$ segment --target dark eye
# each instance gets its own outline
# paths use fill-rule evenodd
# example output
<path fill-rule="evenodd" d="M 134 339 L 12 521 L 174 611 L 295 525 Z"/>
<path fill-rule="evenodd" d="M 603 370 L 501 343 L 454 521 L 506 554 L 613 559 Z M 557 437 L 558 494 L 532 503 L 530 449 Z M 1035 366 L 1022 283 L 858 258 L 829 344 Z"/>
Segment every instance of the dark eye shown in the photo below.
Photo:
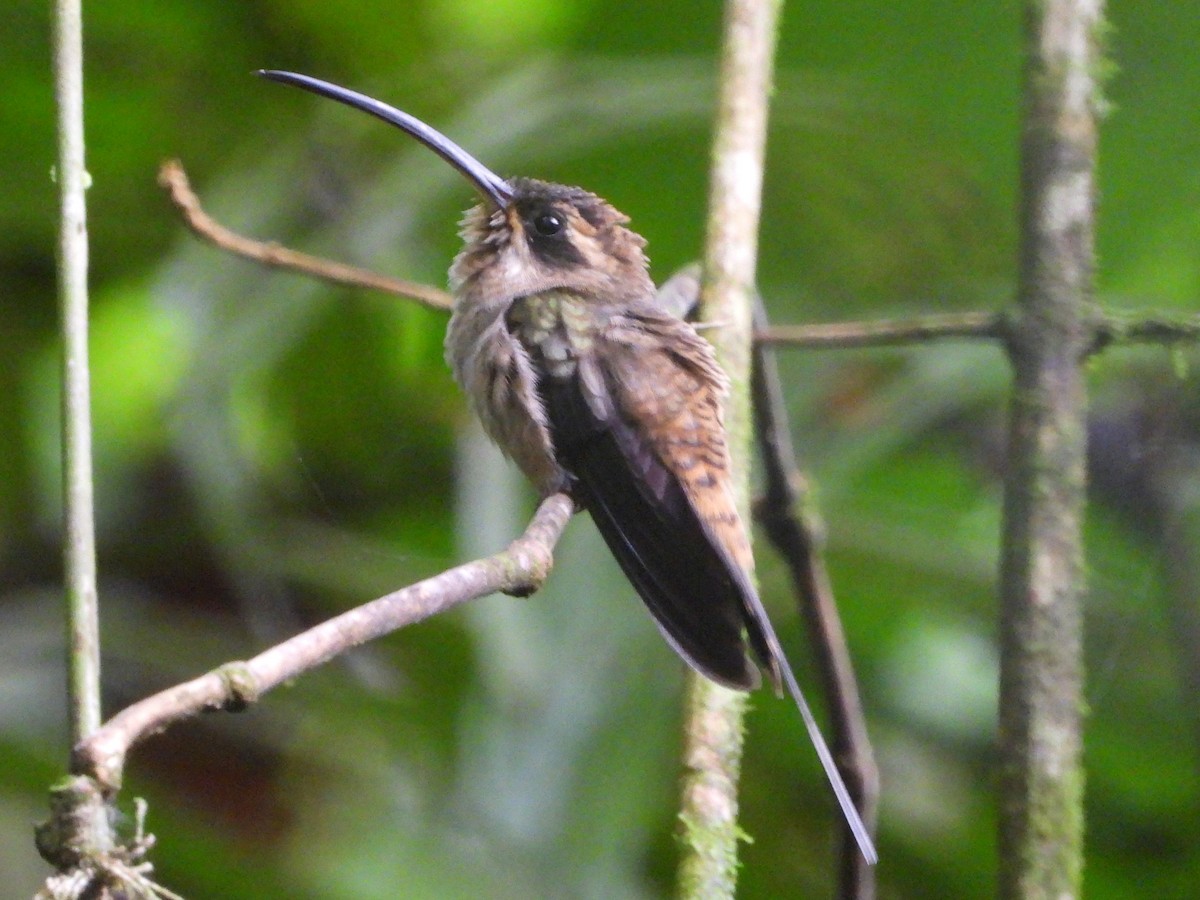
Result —
<path fill-rule="evenodd" d="M 558 234 L 563 228 L 564 224 L 562 218 L 555 213 L 547 212 L 536 216 L 533 221 L 533 225 L 536 232 L 540 235 L 548 237 Z"/>

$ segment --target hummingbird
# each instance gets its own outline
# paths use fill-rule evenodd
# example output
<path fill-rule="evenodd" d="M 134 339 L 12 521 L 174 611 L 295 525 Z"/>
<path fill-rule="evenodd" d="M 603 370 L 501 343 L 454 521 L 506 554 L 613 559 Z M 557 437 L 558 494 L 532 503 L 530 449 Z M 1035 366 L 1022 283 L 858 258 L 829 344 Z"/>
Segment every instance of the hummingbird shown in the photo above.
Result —
<path fill-rule="evenodd" d="M 261 69 L 261 77 L 298 87 L 365 112 L 405 131 L 459 171 L 483 198 L 461 220 L 462 247 L 448 272 L 454 303 L 445 341 L 446 360 L 488 435 L 545 496 L 566 491 L 590 516 L 618 564 L 644 602 L 668 644 L 697 672 L 728 688 L 747 692 L 759 687 L 763 671 L 779 695 L 785 687 L 797 704 L 840 806 L 864 856 L 874 863 L 874 847 L 797 683 L 750 576 L 753 566 L 750 542 L 735 499 L 722 406 L 730 385 L 709 343 L 658 294 L 649 273 L 644 238 L 629 228 L 629 219 L 601 197 L 584 189 L 530 178 L 501 178 L 441 133 L 407 113 L 365 95 L 307 75 Z"/>

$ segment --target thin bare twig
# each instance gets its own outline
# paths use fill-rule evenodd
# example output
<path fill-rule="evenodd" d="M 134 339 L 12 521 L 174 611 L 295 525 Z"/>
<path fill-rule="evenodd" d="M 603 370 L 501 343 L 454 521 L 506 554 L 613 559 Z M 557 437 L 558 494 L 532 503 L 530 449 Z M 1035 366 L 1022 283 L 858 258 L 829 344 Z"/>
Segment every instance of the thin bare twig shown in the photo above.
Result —
<path fill-rule="evenodd" d="M 943 340 L 977 340 L 1005 342 L 1011 337 L 1011 319 L 1008 313 L 965 312 L 967 313 L 921 315 L 904 319 L 765 326 L 755 332 L 755 343 L 784 347 L 811 349 L 840 349 L 905 345 Z M 1095 353 L 1112 346 L 1142 343 L 1164 345 L 1190 344 L 1200 341 L 1200 315 L 1189 314 L 1109 312 L 1095 315 L 1090 324 L 1094 334 L 1088 353 Z"/>
<path fill-rule="evenodd" d="M 756 434 L 763 466 L 764 493 L 756 504 L 755 517 L 788 566 L 828 702 L 832 731 L 832 747 L 845 783 L 872 838 L 876 835 L 879 793 L 879 775 L 872 750 L 850 654 L 822 554 L 821 522 L 809 501 L 808 484 L 796 462 L 782 389 L 772 348 L 760 343 L 755 347 L 752 376 Z M 843 822 L 837 896 L 843 900 L 871 900 L 875 894 L 874 868 L 863 856 L 848 825 Z M 765 307 L 758 300 L 755 310 L 755 326 L 760 332 L 768 329 Z"/>
<path fill-rule="evenodd" d="M 242 708 L 276 686 L 326 662 L 346 650 L 476 598 L 500 591 L 525 597 L 540 588 L 552 566 L 554 548 L 575 507 L 566 494 L 555 494 L 543 501 L 525 533 L 502 552 L 457 567 L 357 607 L 269 649 L 247 661 L 229 663 L 195 679 L 160 692 L 121 711 L 75 749 L 73 771 L 93 777 L 106 792 L 120 787 L 125 758 L 132 745 L 180 720 L 206 710 Z"/>
<path fill-rule="evenodd" d="M 414 300 L 431 309 L 447 311 L 452 307 L 452 298 L 447 292 L 419 283 L 379 275 L 370 271 L 304 254 L 272 242 L 262 242 L 239 235 L 212 219 L 201 207 L 199 200 L 191 189 L 185 172 L 179 160 L 169 160 L 160 167 L 158 180 L 195 234 L 220 248 L 271 267 L 301 272 L 334 284 L 375 290 Z"/>
<path fill-rule="evenodd" d="M 815 349 L 830 349 L 922 343 L 940 339 L 968 339 L 991 340 L 1004 339 L 1006 332 L 1006 316 L 1002 313 L 967 312 L 954 314 L 924 315 L 906 319 L 819 324 L 765 326 L 756 330 L 755 338 L 758 343 Z"/>

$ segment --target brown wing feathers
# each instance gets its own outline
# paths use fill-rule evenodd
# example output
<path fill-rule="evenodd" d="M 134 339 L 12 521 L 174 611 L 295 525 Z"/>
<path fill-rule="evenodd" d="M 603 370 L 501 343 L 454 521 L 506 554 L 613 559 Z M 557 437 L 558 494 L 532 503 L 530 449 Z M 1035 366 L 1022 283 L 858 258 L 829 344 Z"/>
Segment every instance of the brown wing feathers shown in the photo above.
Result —
<path fill-rule="evenodd" d="M 573 488 L 577 498 L 589 511 L 607 545 L 673 647 L 702 673 L 733 688 L 750 689 L 757 685 L 757 673 L 746 659 L 741 632 L 741 616 L 727 576 L 706 544 L 698 522 L 680 486 L 652 456 L 636 446 L 637 436 L 625 421 L 599 422 L 581 395 L 577 379 L 560 380 L 544 378 L 541 390 L 560 460 L 576 479 Z"/>
<path fill-rule="evenodd" d="M 696 362 L 664 348 L 663 335 L 653 334 L 641 320 L 613 330 L 613 337 L 599 357 L 581 361 L 576 375 L 562 380 L 543 375 L 538 382 L 560 460 L 573 475 L 578 499 L 587 506 L 601 534 L 674 648 L 702 673 L 729 686 L 746 690 L 758 685 L 758 670 L 747 660 L 742 628 L 747 627 L 755 653 L 775 678 L 778 670 L 753 611 L 759 606 L 742 567 L 751 553 L 728 487 L 727 458 L 719 404 L 723 383 L 703 341 L 677 320 L 655 318 L 652 325 L 684 328 L 696 343 Z M 676 334 L 666 346 L 678 347 Z"/>

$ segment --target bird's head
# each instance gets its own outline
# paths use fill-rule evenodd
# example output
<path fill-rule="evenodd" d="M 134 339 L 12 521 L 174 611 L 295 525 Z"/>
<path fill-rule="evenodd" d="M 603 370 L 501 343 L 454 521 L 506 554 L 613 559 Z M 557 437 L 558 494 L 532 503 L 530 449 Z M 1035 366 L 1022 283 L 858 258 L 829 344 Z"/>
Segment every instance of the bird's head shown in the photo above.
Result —
<path fill-rule="evenodd" d="M 309 76 L 266 69 L 258 74 L 268 79 L 290 84 L 359 109 L 398 127 L 421 142 L 459 171 L 481 195 L 483 200 L 465 214 L 460 231 L 465 244 L 450 269 L 451 286 L 458 298 L 508 300 L 555 289 L 618 304 L 653 297 L 654 287 L 648 273 L 644 239 L 627 227 L 628 218 L 599 196 L 582 189 L 526 178 L 503 179 L 445 136 L 409 114 L 367 96 Z"/>

